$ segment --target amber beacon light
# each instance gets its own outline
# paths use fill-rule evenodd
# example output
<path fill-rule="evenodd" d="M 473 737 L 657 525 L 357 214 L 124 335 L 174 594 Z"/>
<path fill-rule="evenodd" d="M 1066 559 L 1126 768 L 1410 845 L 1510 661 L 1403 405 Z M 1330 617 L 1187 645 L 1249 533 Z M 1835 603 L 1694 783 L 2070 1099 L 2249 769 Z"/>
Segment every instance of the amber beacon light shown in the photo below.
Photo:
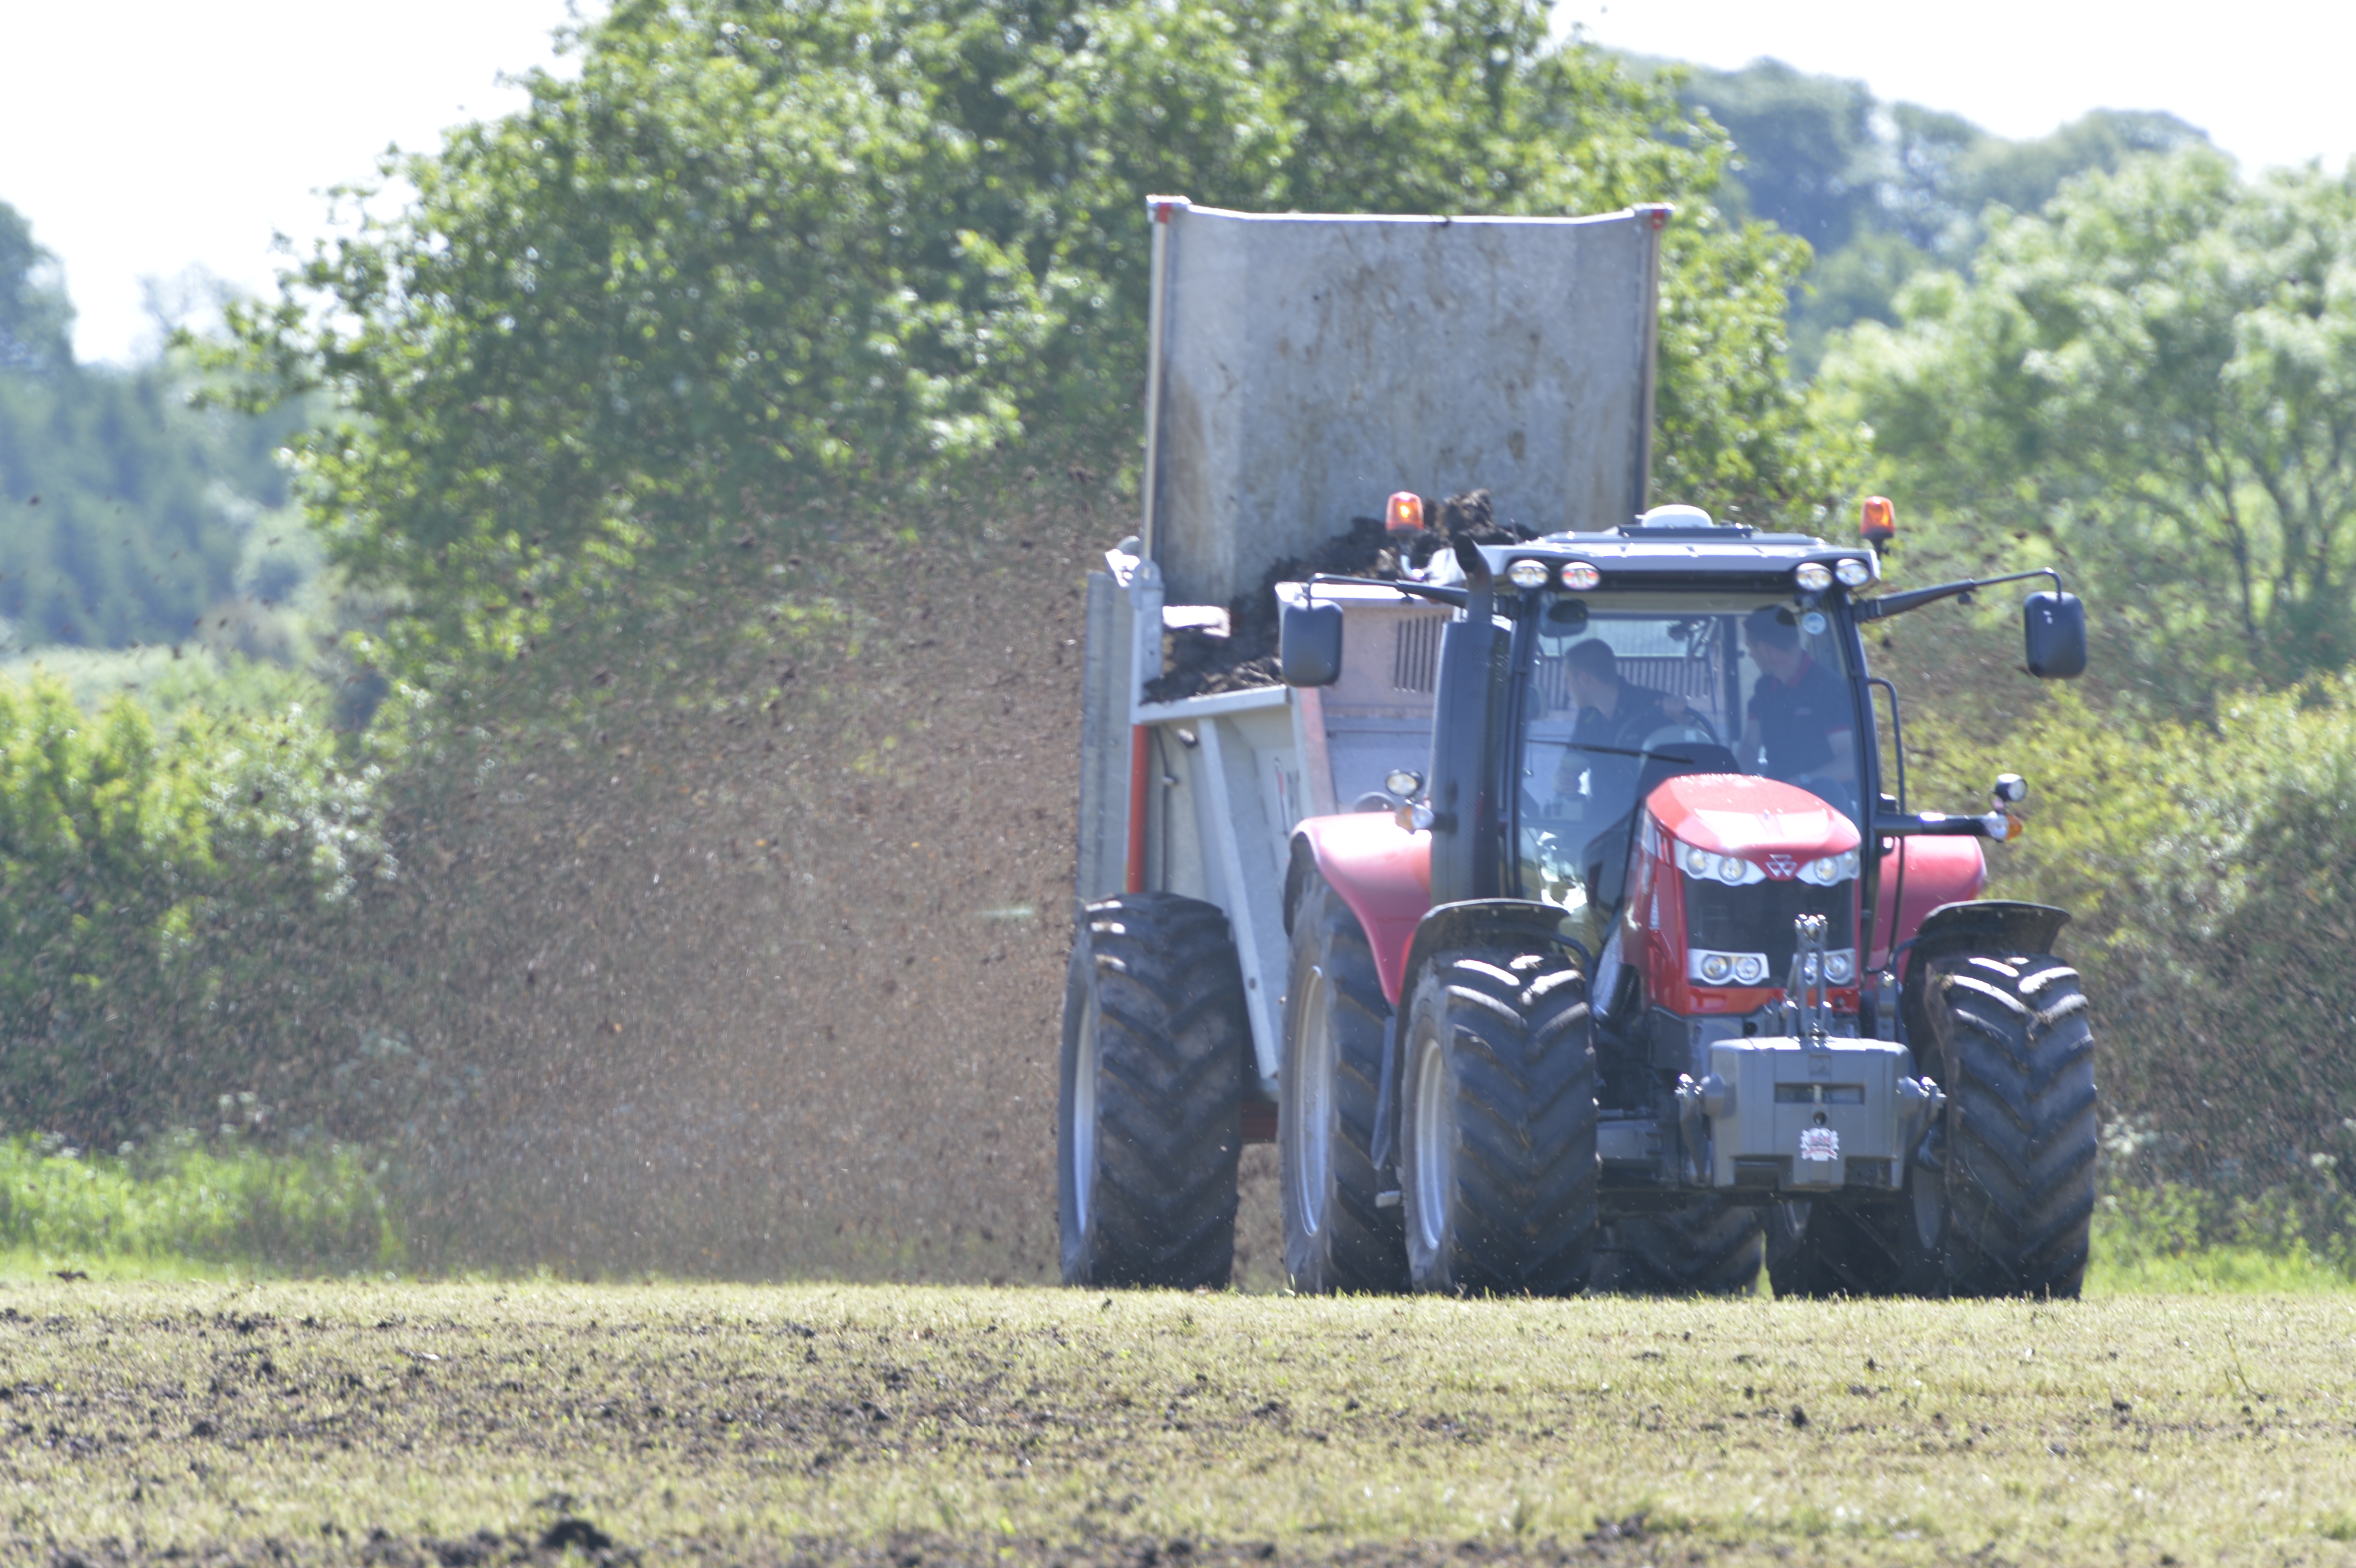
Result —
<path fill-rule="evenodd" d="M 1860 536 L 1879 552 L 1895 541 L 1896 530 L 1892 503 L 1887 497 L 1875 496 L 1863 498 L 1860 513 Z"/>
<path fill-rule="evenodd" d="M 1424 527 L 1422 496 L 1415 493 L 1401 491 L 1389 496 L 1387 510 L 1387 530 L 1393 532 L 1421 531 Z"/>

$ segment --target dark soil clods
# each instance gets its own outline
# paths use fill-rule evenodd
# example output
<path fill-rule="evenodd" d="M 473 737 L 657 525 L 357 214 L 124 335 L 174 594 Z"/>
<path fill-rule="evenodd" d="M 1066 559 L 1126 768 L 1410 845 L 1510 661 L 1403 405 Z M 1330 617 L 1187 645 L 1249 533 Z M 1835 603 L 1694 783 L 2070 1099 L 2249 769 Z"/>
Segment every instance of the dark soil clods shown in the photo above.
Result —
<path fill-rule="evenodd" d="M 1476 488 L 1426 508 L 1432 525 L 1419 532 L 1389 534 L 1380 517 L 1354 517 L 1348 530 L 1327 540 L 1306 558 L 1287 557 L 1270 565 L 1258 587 L 1228 603 L 1229 633 L 1224 637 L 1196 627 L 1177 628 L 1164 633 L 1163 673 L 1144 685 L 1145 699 L 1155 703 L 1279 684 L 1276 585 L 1321 573 L 1395 581 L 1427 565 L 1432 557 L 1459 539 L 1477 544 L 1510 543 L 1535 536 L 1526 530 L 1497 524 L 1489 491 Z"/>

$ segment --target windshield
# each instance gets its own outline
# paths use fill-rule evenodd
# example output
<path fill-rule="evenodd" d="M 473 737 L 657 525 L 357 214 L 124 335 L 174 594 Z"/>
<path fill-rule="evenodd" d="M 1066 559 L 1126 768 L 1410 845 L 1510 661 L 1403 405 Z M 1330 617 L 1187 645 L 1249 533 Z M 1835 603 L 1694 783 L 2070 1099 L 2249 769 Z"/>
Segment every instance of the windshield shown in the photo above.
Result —
<path fill-rule="evenodd" d="M 1676 773 L 1737 772 L 1772 777 L 1805 788 L 1852 817 L 1857 810 L 1858 748 L 1847 656 L 1828 615 L 1767 593 L 1643 594 L 1554 594 L 1539 608 L 1536 635 L 1526 639 L 1529 666 L 1519 767 L 1518 836 L 1524 895 L 1600 913 L 1617 904 L 1635 805 L 1642 795 Z"/>

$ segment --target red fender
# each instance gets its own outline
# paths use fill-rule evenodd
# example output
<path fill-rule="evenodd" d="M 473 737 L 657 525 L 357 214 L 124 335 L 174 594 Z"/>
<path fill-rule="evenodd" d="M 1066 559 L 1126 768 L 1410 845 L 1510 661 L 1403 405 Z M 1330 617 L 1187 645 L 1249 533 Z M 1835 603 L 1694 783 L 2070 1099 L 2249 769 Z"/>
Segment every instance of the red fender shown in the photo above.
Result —
<path fill-rule="evenodd" d="M 1888 963 L 1891 925 L 1888 901 L 1896 894 L 1901 853 L 1904 858 L 1903 905 L 1897 911 L 1896 941 L 1901 944 L 1914 937 L 1926 915 L 1943 904 L 1977 900 L 1987 882 L 1987 864 L 1980 839 L 1973 837 L 1926 836 L 1902 838 L 1881 858 L 1880 885 L 1884 909 L 1876 917 L 1874 967 L 1880 967 Z"/>
<path fill-rule="evenodd" d="M 1355 915 L 1370 944 L 1385 997 L 1396 1008 L 1399 1002 L 1406 960 L 1416 928 L 1430 906 L 1430 832 L 1403 830 L 1390 814 L 1365 812 L 1306 818 L 1296 827 L 1294 843 L 1306 848 L 1319 871 Z"/>

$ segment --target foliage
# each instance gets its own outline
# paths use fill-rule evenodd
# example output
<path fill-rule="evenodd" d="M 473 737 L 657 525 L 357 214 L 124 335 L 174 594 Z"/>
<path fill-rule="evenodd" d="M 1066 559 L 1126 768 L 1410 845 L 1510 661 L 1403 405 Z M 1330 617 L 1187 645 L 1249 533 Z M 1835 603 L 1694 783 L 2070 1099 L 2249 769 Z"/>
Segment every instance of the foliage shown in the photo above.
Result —
<path fill-rule="evenodd" d="M 66 333 L 71 308 L 22 216 L 0 203 L 0 645 L 173 644 L 219 636 L 203 620 L 229 613 L 249 583 L 240 581 L 250 532 L 290 496 L 273 455 L 301 412 L 291 406 L 246 414 L 189 407 L 198 375 L 183 357 L 167 357 L 125 371 L 75 364 Z M 279 517 L 270 532 L 289 533 L 292 518 Z"/>
<path fill-rule="evenodd" d="M 1761 60 L 1735 72 L 1679 68 L 1681 100 L 1726 129 L 1735 145 L 1730 207 L 1771 221 L 1815 248 L 1817 263 L 1792 301 L 1794 362 L 1811 372 L 1821 360 L 1832 333 L 1862 319 L 1891 320 L 1898 290 L 1912 273 L 1934 265 L 1966 267 L 1985 235 L 1984 214 L 1992 204 L 2016 213 L 2036 212 L 2072 175 L 2116 169 L 2132 157 L 2205 144 L 2203 133 L 2170 114 L 2096 110 L 2041 138 L 2016 141 L 1993 135 L 1959 116 L 1905 103 L 1879 103 L 1862 82 L 1804 73 L 1773 60 Z"/>
<path fill-rule="evenodd" d="M 69 333 L 73 312 L 59 280 L 56 258 L 33 240 L 30 225 L 15 208 L 0 201 L 0 372 L 40 372 L 70 363 L 71 352 Z"/>
<path fill-rule="evenodd" d="M 2040 217 L 2000 217 L 1969 281 L 1947 273 L 1920 279 L 1901 296 L 1899 328 L 1862 327 L 1826 370 L 1873 431 L 1892 485 L 1937 507 L 1950 534 L 1988 540 L 2014 531 L 2041 540 L 2102 604 L 2113 649 L 2168 707 L 2198 709 L 2216 688 L 2256 680 L 2281 685 L 2356 658 L 2356 174 L 2281 170 L 2245 183 L 2221 156 L 2197 150 L 2070 184 Z"/>
<path fill-rule="evenodd" d="M 1976 740 L 1925 716 L 1910 723 L 1915 784 L 1924 799 L 1972 797 L 2002 767 L 2031 778 L 2028 836 L 1992 855 L 1992 896 L 2030 898 L 2074 912 L 2062 950 L 2085 974 L 2094 1004 L 2106 1121 L 2113 1130 L 2107 1178 L 2122 1189 L 2169 1179 L 2191 1182 L 2229 1198 L 2294 1189 L 2318 1239 L 2356 1216 L 2338 1197 L 2356 1101 L 2344 1043 L 2356 1012 L 2356 976 L 2343 960 L 2356 926 L 2356 685 L 2321 677 L 2295 693 L 2224 698 L 2210 723 L 2146 721 L 2118 709 L 2100 713 L 2066 690 L 1997 740 Z"/>
<path fill-rule="evenodd" d="M 270 1154 L 230 1136 L 210 1143 L 185 1130 L 143 1150 L 127 1145 L 114 1156 L 80 1151 L 57 1136 L 21 1136 L 0 1142 L 0 1252 L 47 1269 L 65 1264 L 104 1272 L 173 1272 L 192 1265 L 230 1265 L 277 1273 L 343 1273 L 399 1267 L 406 1258 L 401 1226 L 359 1151 L 339 1146 L 315 1152 Z"/>
<path fill-rule="evenodd" d="M 2258 1197 L 2226 1195 L 2177 1182 L 2144 1186 L 2116 1181 L 2095 1207 L 2089 1295 L 2140 1294 L 2343 1292 L 2356 1286 L 2356 1253 L 2349 1246 L 2351 1207 L 2347 1195 L 2334 1191 L 2319 1211 L 2313 1194 L 2279 1188 Z"/>
<path fill-rule="evenodd" d="M 366 755 L 348 757 L 319 717 L 324 701 L 256 713 L 185 709 L 164 733 L 138 701 L 119 697 L 93 715 L 80 710 L 62 684 L 38 673 L 27 683 L 0 682 L 0 1109 L 91 1135 L 122 1137 L 139 1124 L 178 1119 L 225 1087 L 246 1090 L 271 1034 L 305 1026 L 302 1007 L 262 999 L 290 989 L 285 968 L 332 930 L 362 883 L 391 871 L 372 800 L 399 726 L 389 726 Z"/>
<path fill-rule="evenodd" d="M 1589 48 L 1548 45 L 1543 8 L 1521 0 L 1382 0 L 1348 9 L 1283 2 L 1018 5 L 1002 0 L 803 7 L 628 0 L 578 37 L 579 77 L 533 76 L 525 111 L 453 133 L 440 152 L 391 165 L 419 194 L 400 216 L 359 227 L 287 277 L 278 302 L 235 316 L 261 398 L 323 386 L 351 420 L 306 442 L 307 500 L 356 578 L 406 594 L 409 668 L 454 670 L 528 653 L 556 628 L 612 613 L 615 593 L 678 593 L 695 572 L 758 566 L 831 526 L 853 486 L 923 513 L 960 463 L 1001 443 L 1091 454 L 1132 444 L 1144 326 L 1149 190 L 1250 208 L 1505 212 L 1610 209 L 1638 199 L 1707 200 L 1723 143 Z M 1781 372 L 1783 287 L 1804 260 L 1790 241 L 1701 219 L 1673 228 L 1664 350 L 1663 473 L 1686 498 L 1751 513 L 1806 510 L 1826 498 L 1840 449 Z"/>

